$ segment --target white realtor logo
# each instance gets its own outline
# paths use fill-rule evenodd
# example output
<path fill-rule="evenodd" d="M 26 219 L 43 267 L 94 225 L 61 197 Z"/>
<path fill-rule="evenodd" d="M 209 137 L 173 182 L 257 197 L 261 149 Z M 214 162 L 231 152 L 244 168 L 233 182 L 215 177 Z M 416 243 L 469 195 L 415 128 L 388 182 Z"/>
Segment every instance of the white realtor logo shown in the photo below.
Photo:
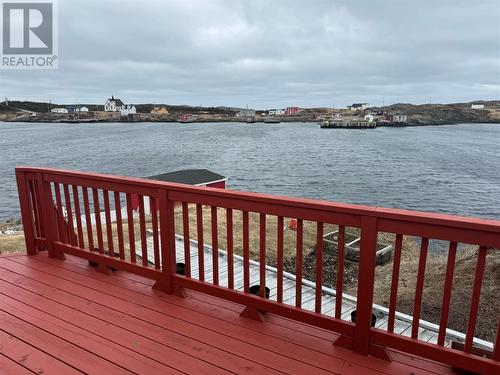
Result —
<path fill-rule="evenodd" d="M 5 69 L 24 69 L 28 68 L 35 69 L 50 69 L 57 68 L 57 26 L 55 14 L 55 5 L 54 1 L 48 0 L 41 1 L 23 2 L 15 0 L 2 1 L 2 35 L 0 39 L 2 42 L 2 49 L 1 67 Z"/>

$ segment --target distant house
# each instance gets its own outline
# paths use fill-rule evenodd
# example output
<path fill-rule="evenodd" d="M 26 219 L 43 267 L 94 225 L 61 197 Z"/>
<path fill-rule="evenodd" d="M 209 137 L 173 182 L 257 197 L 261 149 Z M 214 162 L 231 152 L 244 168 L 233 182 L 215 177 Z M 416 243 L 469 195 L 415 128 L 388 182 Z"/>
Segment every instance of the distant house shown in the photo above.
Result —
<path fill-rule="evenodd" d="M 136 114 L 136 107 L 133 105 L 123 105 L 120 110 L 120 115 L 123 116 L 133 115 Z"/>
<path fill-rule="evenodd" d="M 65 108 L 67 109 L 67 113 L 84 112 L 89 112 L 89 110 L 87 107 L 78 105 L 69 105 Z"/>
<path fill-rule="evenodd" d="M 158 115 L 168 115 L 169 113 L 167 109 L 166 108 L 162 106 L 163 107 L 154 107 L 150 112 L 151 114 Z"/>
<path fill-rule="evenodd" d="M 285 113 L 285 109 L 270 109 L 268 112 L 269 115 L 284 115 Z"/>
<path fill-rule="evenodd" d="M 473 104 L 475 103 L 471 104 L 471 109 L 484 109 L 484 104 Z"/>
<path fill-rule="evenodd" d="M 254 109 L 250 109 L 246 108 L 247 109 L 243 109 L 235 116 L 240 117 L 246 118 L 249 117 L 255 117 L 255 111 Z"/>
<path fill-rule="evenodd" d="M 51 111 L 53 113 L 67 114 L 68 113 L 68 109 L 66 108 L 58 107 L 60 108 L 52 108 Z"/>
<path fill-rule="evenodd" d="M 407 121 L 407 115 L 400 113 L 394 113 L 396 114 L 391 114 L 386 116 L 386 118 L 387 122 L 392 123 L 406 123 Z"/>
<path fill-rule="evenodd" d="M 369 122 L 373 122 L 377 119 L 377 115 L 373 113 L 369 113 L 364 116 L 364 120 L 365 120 Z"/>
<path fill-rule="evenodd" d="M 115 99 L 113 95 L 111 98 L 107 99 L 104 106 L 104 110 L 107 112 L 117 112 L 121 110 L 124 106 L 124 105 L 123 101 L 119 99 Z"/>
<path fill-rule="evenodd" d="M 68 112 L 71 113 L 78 112 L 78 108 L 80 108 L 76 105 L 69 105 L 66 107 Z"/>
<path fill-rule="evenodd" d="M 302 110 L 298 107 L 287 107 L 285 110 L 285 115 L 294 115 L 300 112 Z"/>
<path fill-rule="evenodd" d="M 347 107 L 350 110 L 355 111 L 359 110 L 363 110 L 367 108 L 368 108 L 368 103 L 353 103 L 352 105 Z"/>

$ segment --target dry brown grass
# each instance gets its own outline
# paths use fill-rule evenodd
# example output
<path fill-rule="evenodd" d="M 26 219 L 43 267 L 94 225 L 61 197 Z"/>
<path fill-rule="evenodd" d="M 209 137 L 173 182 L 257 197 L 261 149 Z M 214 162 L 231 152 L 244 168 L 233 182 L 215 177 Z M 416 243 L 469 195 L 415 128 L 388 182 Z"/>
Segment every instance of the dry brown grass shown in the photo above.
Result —
<path fill-rule="evenodd" d="M 275 263 L 276 259 L 277 239 L 277 216 L 266 216 L 266 256 L 269 262 Z M 253 259 L 258 260 L 259 256 L 260 226 L 260 216 L 256 213 L 249 213 L 249 230 L 250 256 Z M 241 211 L 233 210 L 233 226 L 234 252 L 239 255 L 243 255 L 243 223 Z M 288 227 L 290 218 L 285 218 L 284 221 L 285 226 L 284 231 L 283 248 L 284 258 L 296 255 L 296 239 L 297 233 Z M 304 255 L 314 250 L 316 245 L 316 223 L 308 221 L 303 221 L 303 241 Z M 220 208 L 217 210 L 218 234 L 218 240 L 219 248 L 223 249 L 227 249 L 227 231 L 226 210 Z M 211 211 L 209 207 L 203 207 L 203 235 L 205 244 L 212 245 L 211 216 Z M 197 240 L 197 230 L 196 209 L 195 205 L 189 205 L 190 237 L 192 239 Z M 182 211 L 180 207 L 176 207 L 176 233 L 183 235 L 182 222 Z M 335 230 L 337 226 L 329 225 L 325 225 L 324 233 Z"/>
<path fill-rule="evenodd" d="M 460 246 L 457 252 L 451 297 L 448 327 L 461 332 L 466 331 L 477 260 L 477 247 L 471 246 Z M 486 267 L 482 286 L 479 312 L 475 334 L 479 337 L 494 342 L 497 327 L 497 323 L 500 317 L 500 257 L 500 251 L 490 249 L 486 261 Z M 447 254 L 429 252 L 427 259 L 422 302 L 422 318 L 439 325 L 447 260 Z M 413 315 L 416 282 L 420 250 L 419 246 L 414 239 L 405 237 L 402 253 L 398 288 L 397 311 Z M 376 268 L 374 302 L 385 306 L 389 305 L 392 271 L 392 263 L 387 264 Z"/>

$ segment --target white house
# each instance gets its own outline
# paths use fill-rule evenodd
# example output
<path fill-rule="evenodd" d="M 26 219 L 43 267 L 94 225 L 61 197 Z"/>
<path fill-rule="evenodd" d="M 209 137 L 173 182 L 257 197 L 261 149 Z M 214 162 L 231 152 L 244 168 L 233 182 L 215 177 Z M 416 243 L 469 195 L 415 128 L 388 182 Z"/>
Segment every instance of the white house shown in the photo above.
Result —
<path fill-rule="evenodd" d="M 368 103 L 353 103 L 352 105 L 347 107 L 350 110 L 354 111 L 359 110 L 363 110 L 367 108 L 368 107 Z"/>
<path fill-rule="evenodd" d="M 80 107 L 78 111 L 81 112 L 89 112 L 89 109 L 87 107 L 83 106 L 84 107 Z"/>
<path fill-rule="evenodd" d="M 471 109 L 484 109 L 484 104 L 471 104 Z"/>
<path fill-rule="evenodd" d="M 371 113 L 364 115 L 364 120 L 365 120 L 369 122 L 373 122 L 375 121 L 377 117 L 376 114 L 372 113 Z"/>
<path fill-rule="evenodd" d="M 113 95 L 111 98 L 107 99 L 104 106 L 104 110 L 107 112 L 116 112 L 121 111 L 121 109 L 125 106 L 121 99 L 115 99 Z"/>
<path fill-rule="evenodd" d="M 403 114 L 399 113 L 393 115 L 393 122 L 396 123 L 405 123 L 407 120 L 407 116 Z"/>
<path fill-rule="evenodd" d="M 250 109 L 246 108 L 247 109 L 243 109 L 239 112 L 238 112 L 236 116 L 239 117 L 255 117 L 255 111 L 254 109 Z"/>
<path fill-rule="evenodd" d="M 66 108 L 52 108 L 51 111 L 53 113 L 59 113 L 66 114 L 68 113 L 68 109 Z"/>
<path fill-rule="evenodd" d="M 284 115 L 285 113 L 285 109 L 270 109 L 268 112 L 269 115 Z"/>
<path fill-rule="evenodd" d="M 136 107 L 133 105 L 123 105 L 120 111 L 121 116 L 127 116 L 130 114 L 136 114 Z"/>

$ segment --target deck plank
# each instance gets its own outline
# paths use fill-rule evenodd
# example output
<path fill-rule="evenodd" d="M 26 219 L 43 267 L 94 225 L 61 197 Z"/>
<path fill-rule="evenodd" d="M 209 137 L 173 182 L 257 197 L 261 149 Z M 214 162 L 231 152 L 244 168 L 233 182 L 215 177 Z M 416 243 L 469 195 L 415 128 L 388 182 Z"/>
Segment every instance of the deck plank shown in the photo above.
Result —
<path fill-rule="evenodd" d="M 166 297 L 152 294 L 149 280 L 138 277 L 126 277 L 126 273 L 117 272 L 113 277 L 97 273 L 91 268 L 81 266 L 87 264 L 78 259 L 71 261 L 57 261 L 37 257 L 37 263 L 48 264 L 53 263 L 56 268 L 63 267 L 86 277 L 80 281 L 89 283 L 89 278 L 94 278 L 119 287 L 120 291 L 134 288 L 140 293 L 166 302 L 167 297 L 169 305 L 176 304 L 188 305 L 192 309 L 211 315 L 215 318 L 258 331 L 267 336 L 273 336 L 297 345 L 309 350 L 314 350 L 335 357 L 346 359 L 354 358 L 353 362 L 361 366 L 372 367 L 380 371 L 389 373 L 386 362 L 353 354 L 352 352 L 333 347 L 332 343 L 338 335 L 330 332 L 269 314 L 268 321 L 273 323 L 264 325 L 247 319 L 241 319 L 235 313 L 241 312 L 241 306 L 198 293 L 188 291 L 190 298 L 183 300 L 170 296 Z M 393 373 L 411 373 L 412 367 L 402 361 L 401 363 L 393 362 L 390 368 Z M 439 370 L 432 373 L 446 373 L 444 366 L 436 366 Z M 137 294 L 130 294 L 128 298 L 133 298 L 137 300 Z M 296 332 L 304 332 L 303 336 L 298 337 Z M 69 277 L 71 274 L 63 277 Z M 428 373 L 433 371 L 424 372 Z"/>
<path fill-rule="evenodd" d="M 204 374 L 225 374 L 229 372 L 164 345 L 167 340 L 175 346 L 184 346 L 202 358 L 207 351 L 212 358 L 225 359 L 223 353 L 217 352 L 201 346 L 195 351 L 190 343 L 181 336 L 175 337 L 168 337 L 168 332 L 155 326 L 136 319 L 130 319 L 122 314 L 82 299 L 71 304 L 71 296 L 64 296 L 62 300 L 66 305 L 52 301 L 60 299 L 61 295 L 58 291 L 43 285 L 35 285 L 34 289 L 43 294 L 52 296 L 50 300 L 23 288 L 34 287 L 29 283 L 24 283 L 22 288 L 1 280 L 0 289 L 15 296 L 16 300 L 31 306 L 35 305 L 39 309 L 54 316 L 60 316 L 67 322 L 114 342 L 123 345 L 129 349 L 162 363 L 169 367 L 173 367 L 180 363 L 187 363 L 186 367 L 189 371 Z M 122 326 L 128 327 L 130 331 L 121 328 L 113 324 L 117 322 Z M 237 362 L 237 358 L 228 358 Z"/>
<path fill-rule="evenodd" d="M 49 265 L 37 265 L 43 267 L 43 271 L 12 261 L 7 267 L 12 271 L 48 285 L 57 285 L 58 289 L 95 302 L 112 309 L 116 309 L 128 315 L 155 323 L 168 328 L 191 339 L 213 345 L 225 351 L 230 352 L 264 366 L 268 366 L 287 373 L 309 373 L 312 366 L 316 374 L 335 373 L 335 369 L 340 369 L 344 361 L 339 359 L 324 355 L 318 355 L 313 351 L 309 353 L 301 348 L 289 343 L 277 340 L 262 340 L 263 336 L 251 337 L 254 331 L 246 330 L 244 334 L 235 333 L 235 327 L 229 327 L 223 322 L 209 316 L 136 293 L 130 294 L 130 291 L 95 280 L 94 289 L 77 283 L 77 279 L 83 284 L 88 285 L 89 281 L 82 276 L 66 270 L 61 270 Z M 73 280 L 73 282 L 50 274 L 55 272 Z M 134 304 L 127 303 L 133 297 Z"/>
<path fill-rule="evenodd" d="M 0 368 L 1 370 L 3 375 L 27 375 L 27 374 L 31 375 L 35 372 L 33 372 L 24 367 L 18 363 L 3 355 L 2 355 L 0 351 Z"/>
<path fill-rule="evenodd" d="M 90 352 L 71 342 L 66 341 L 46 331 L 19 318 L 19 316 L 10 314 L 0 309 L 0 322 L 3 331 L 25 342 L 29 342 L 33 346 L 41 350 L 42 349 L 67 364 L 88 373 L 95 373 L 98 368 L 109 374 L 120 374 L 127 373 L 127 369 L 118 366 Z M 81 338 L 86 340 L 86 337 Z"/>
<path fill-rule="evenodd" d="M 16 337 L 12 335 L 0 330 L 0 367 L 3 375 L 8 368 L 13 373 L 23 373 L 23 368 L 26 373 L 36 372 L 34 373 L 50 373 L 81 374 L 81 372 L 36 348 L 20 340 Z M 18 365 L 17 366 L 9 365 L 8 360 Z"/>

